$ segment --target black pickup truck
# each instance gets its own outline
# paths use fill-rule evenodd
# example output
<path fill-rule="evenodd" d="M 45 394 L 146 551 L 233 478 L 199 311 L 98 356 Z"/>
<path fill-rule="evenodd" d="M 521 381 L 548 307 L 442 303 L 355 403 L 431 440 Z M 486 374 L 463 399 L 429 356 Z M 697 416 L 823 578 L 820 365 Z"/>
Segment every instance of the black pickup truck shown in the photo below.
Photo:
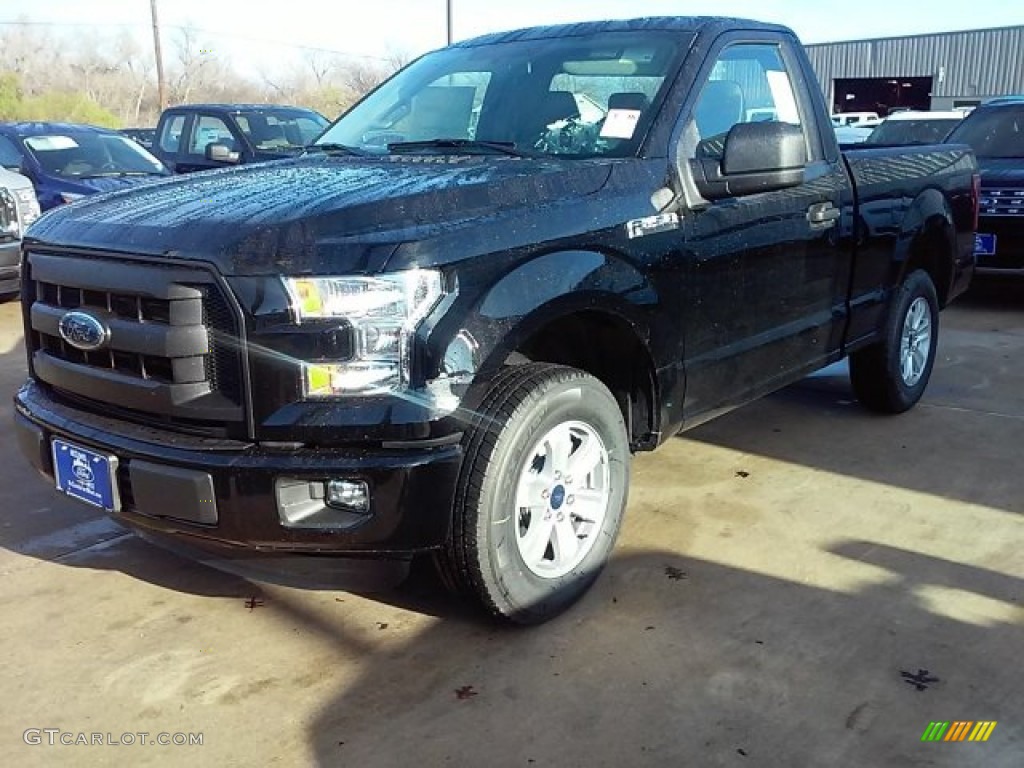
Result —
<path fill-rule="evenodd" d="M 498 616 L 529 624 L 557 614 L 585 591 L 610 555 L 626 506 L 631 453 L 654 449 L 681 431 L 849 355 L 854 391 L 867 408 L 903 412 L 921 398 L 936 356 L 939 310 L 965 289 L 973 272 L 978 186 L 971 149 L 955 145 L 839 151 L 819 87 L 797 38 L 784 27 L 726 19 L 652 18 L 522 30 L 465 41 L 416 60 L 342 116 L 302 158 L 201 174 L 82 201 L 39 220 L 25 245 L 24 315 L 31 378 L 16 396 L 16 422 L 26 456 L 62 492 L 101 508 L 152 540 L 218 559 L 326 555 L 404 564 L 417 554 L 433 555 L 446 579 Z"/>
<path fill-rule="evenodd" d="M 316 111 L 297 107 L 263 104 L 189 104 L 170 107 L 162 113 L 149 148 L 172 172 L 183 173 L 221 168 L 230 165 L 260 162 L 285 158 L 301 153 L 328 125 L 328 121 Z"/>

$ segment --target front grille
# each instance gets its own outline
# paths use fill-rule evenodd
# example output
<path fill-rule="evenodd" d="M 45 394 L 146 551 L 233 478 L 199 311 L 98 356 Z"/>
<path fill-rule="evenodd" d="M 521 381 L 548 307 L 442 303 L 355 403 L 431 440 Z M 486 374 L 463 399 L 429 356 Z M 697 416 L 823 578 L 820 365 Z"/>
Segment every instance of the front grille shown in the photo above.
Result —
<path fill-rule="evenodd" d="M 131 414 L 162 426 L 223 424 L 243 421 L 242 361 L 237 320 L 226 297 L 211 273 L 201 269 L 118 260 L 31 253 L 27 256 L 29 296 L 35 296 L 29 311 L 29 339 L 35 376 L 74 401 Z M 71 344 L 59 326 L 70 311 L 84 312 L 107 329 L 106 342 L 96 349 L 84 350 Z"/>
<path fill-rule="evenodd" d="M 982 188 L 979 209 L 980 214 L 986 216 L 1024 216 L 1024 189 L 1004 189 Z"/>

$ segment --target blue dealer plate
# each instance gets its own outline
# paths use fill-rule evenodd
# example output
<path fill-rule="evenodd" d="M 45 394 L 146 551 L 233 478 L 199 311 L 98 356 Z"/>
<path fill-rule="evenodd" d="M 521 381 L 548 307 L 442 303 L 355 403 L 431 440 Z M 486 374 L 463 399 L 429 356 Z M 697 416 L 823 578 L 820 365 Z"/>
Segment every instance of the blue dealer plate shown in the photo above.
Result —
<path fill-rule="evenodd" d="M 114 480 L 118 462 L 116 457 L 99 453 L 59 439 L 54 439 L 52 445 L 56 485 L 58 490 L 74 498 L 109 511 L 118 511 L 120 506 L 116 485 Z"/>
<path fill-rule="evenodd" d="M 975 236 L 975 254 L 988 256 L 995 255 L 996 251 L 996 234 L 987 234 L 977 233 Z"/>

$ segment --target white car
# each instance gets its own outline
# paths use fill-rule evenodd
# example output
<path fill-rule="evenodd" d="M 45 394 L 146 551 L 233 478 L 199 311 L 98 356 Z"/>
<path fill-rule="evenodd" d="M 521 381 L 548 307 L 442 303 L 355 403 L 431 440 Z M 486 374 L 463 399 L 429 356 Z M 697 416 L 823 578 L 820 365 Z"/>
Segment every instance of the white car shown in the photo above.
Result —
<path fill-rule="evenodd" d="M 877 125 L 882 121 L 876 112 L 850 112 L 848 113 L 839 113 L 831 115 L 832 124 L 838 127 L 873 127 Z"/>
<path fill-rule="evenodd" d="M 834 127 L 837 140 L 840 144 L 855 144 L 864 142 L 873 132 L 876 129 L 872 127 L 854 126 Z"/>
<path fill-rule="evenodd" d="M 8 295 L 18 290 L 20 286 L 20 242 L 25 230 L 41 213 L 31 181 L 22 175 L 0 168 L 0 295 Z"/>
<path fill-rule="evenodd" d="M 0 167 L 0 188 L 7 189 L 16 201 L 22 231 L 30 225 L 40 214 L 40 209 L 32 182 L 26 177 L 18 173 Z"/>
<path fill-rule="evenodd" d="M 941 143 L 963 119 L 964 115 L 961 111 L 908 111 L 893 113 L 876 127 L 866 141 L 870 144 L 882 144 L 891 146 Z"/>

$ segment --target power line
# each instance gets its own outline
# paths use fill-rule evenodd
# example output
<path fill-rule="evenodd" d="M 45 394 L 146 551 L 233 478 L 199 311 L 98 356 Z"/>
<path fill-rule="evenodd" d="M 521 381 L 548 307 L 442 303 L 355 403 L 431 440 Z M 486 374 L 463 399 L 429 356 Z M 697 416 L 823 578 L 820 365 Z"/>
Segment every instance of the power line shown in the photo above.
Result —
<path fill-rule="evenodd" d="M 307 51 L 325 53 L 354 58 L 373 60 L 390 63 L 391 59 L 385 56 L 357 53 L 328 48 L 306 45 L 269 38 L 261 38 L 216 31 L 190 25 L 172 24 L 162 24 L 160 29 L 172 29 L 185 32 L 196 32 L 216 38 L 222 38 L 287 47 Z M 57 22 L 12 20 L 0 20 L 0 26 L 77 27 L 113 27 L 138 29 L 147 27 L 147 24 L 137 23 L 113 23 Z"/>

